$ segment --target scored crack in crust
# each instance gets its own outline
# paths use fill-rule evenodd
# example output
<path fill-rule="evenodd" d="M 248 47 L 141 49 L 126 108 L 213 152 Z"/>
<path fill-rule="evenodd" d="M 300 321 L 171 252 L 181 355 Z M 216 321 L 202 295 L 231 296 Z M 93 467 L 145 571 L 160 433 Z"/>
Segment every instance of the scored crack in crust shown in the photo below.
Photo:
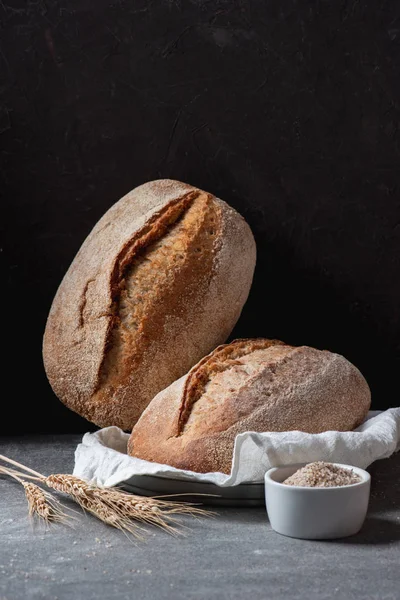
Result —
<path fill-rule="evenodd" d="M 233 340 L 230 344 L 221 345 L 191 369 L 186 380 L 178 421 L 178 435 L 182 434 L 195 404 L 203 394 L 206 388 L 213 380 L 217 374 L 230 370 L 237 365 L 243 365 L 240 359 L 257 350 L 265 350 L 274 345 L 284 345 L 282 341 L 277 340 L 257 339 L 248 339 Z M 235 391 L 230 388 L 230 392 Z"/>
<path fill-rule="evenodd" d="M 97 392 L 111 379 L 117 380 L 121 375 L 121 369 L 126 370 L 128 365 L 124 358 L 125 353 L 131 354 L 127 347 L 136 343 L 139 330 L 143 328 L 142 319 L 148 309 L 154 302 L 155 284 L 159 282 L 160 273 L 166 275 L 163 269 L 170 267 L 174 262 L 174 257 L 166 255 L 165 249 L 171 245 L 170 238 L 176 234 L 177 223 L 192 202 L 200 195 L 196 192 L 192 192 L 171 203 L 160 213 L 147 224 L 127 246 L 116 260 L 111 280 L 112 296 L 112 311 L 113 317 L 105 344 L 107 350 L 99 370 Z M 179 229 L 183 229 L 181 221 Z"/>
<path fill-rule="evenodd" d="M 94 407 L 105 396 L 118 396 L 121 392 L 120 386 L 125 384 L 149 350 L 149 344 L 153 333 L 161 338 L 167 317 L 176 313 L 181 317 L 199 301 L 192 298 L 190 283 L 183 288 L 181 282 L 188 268 L 187 259 L 190 254 L 191 278 L 197 286 L 204 280 L 204 289 L 207 289 L 207 280 L 213 276 L 213 257 L 218 245 L 218 236 L 220 232 L 219 210 L 208 193 L 192 192 L 170 206 L 147 227 L 144 235 L 140 234 L 124 258 L 116 262 L 114 285 L 115 293 L 112 326 L 106 343 L 107 349 L 99 373 L 98 386 L 92 399 Z M 146 385 L 151 374 L 150 365 L 143 381 L 136 379 L 135 388 Z M 167 376 L 165 386 L 169 383 L 170 375 Z M 138 413 L 144 408 L 138 405 Z"/>
<path fill-rule="evenodd" d="M 107 314 L 101 314 L 96 317 L 108 316 L 112 318 L 105 346 L 109 347 L 111 342 L 110 338 L 111 332 L 119 323 L 120 302 L 131 280 L 131 270 L 140 258 L 144 261 L 151 250 L 151 246 L 155 244 L 162 236 L 171 231 L 176 222 L 199 194 L 199 191 L 190 192 L 171 202 L 163 209 L 147 222 L 145 226 L 136 233 L 125 245 L 116 257 L 110 279 L 111 301 L 111 307 Z M 86 315 L 89 287 L 96 281 L 95 277 L 88 280 L 84 288 L 79 309 L 79 326 L 83 328 L 92 315 L 89 307 Z M 100 373 L 104 366 L 104 359 L 99 371 L 99 379 L 103 379 Z"/>

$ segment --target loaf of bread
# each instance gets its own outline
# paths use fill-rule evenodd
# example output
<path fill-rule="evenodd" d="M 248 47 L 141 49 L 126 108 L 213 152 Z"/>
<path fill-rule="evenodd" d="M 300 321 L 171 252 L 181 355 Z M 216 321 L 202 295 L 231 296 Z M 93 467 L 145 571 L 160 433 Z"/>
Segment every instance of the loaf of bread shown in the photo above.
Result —
<path fill-rule="evenodd" d="M 210 194 L 183 183 L 170 180 L 160 180 L 145 184 L 133 190 L 111 207 L 96 225 L 83 244 L 67 272 L 56 294 L 48 317 L 43 343 L 43 356 L 46 373 L 54 392 L 68 407 L 99 426 L 115 425 L 130 431 L 144 409 L 155 395 L 185 373 L 200 359 L 228 337 L 238 318 L 248 295 L 254 271 L 256 255 L 254 238 L 245 220 L 224 202 Z"/>
<path fill-rule="evenodd" d="M 219 472 L 230 473 L 235 437 L 245 431 L 264 432 L 298 430 L 311 433 L 318 433 L 328 430 L 348 431 L 358 426 L 366 416 L 370 405 L 370 391 L 367 383 L 359 370 L 341 355 L 304 346 L 294 347 L 275 340 L 259 339 L 247 339 L 220 346 L 191 369 L 188 374 L 157 395 L 148 406 L 133 429 L 128 444 L 128 454 L 139 458 L 197 472 Z"/>

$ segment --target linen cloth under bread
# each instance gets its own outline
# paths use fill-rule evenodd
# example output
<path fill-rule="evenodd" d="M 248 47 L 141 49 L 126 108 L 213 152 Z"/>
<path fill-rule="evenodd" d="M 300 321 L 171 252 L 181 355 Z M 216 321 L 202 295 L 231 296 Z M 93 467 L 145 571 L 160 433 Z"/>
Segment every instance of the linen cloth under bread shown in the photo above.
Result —
<path fill-rule="evenodd" d="M 96 484 L 108 487 L 122 483 L 135 475 L 156 475 L 167 478 L 201 482 L 208 482 L 225 487 L 246 483 L 262 483 L 265 472 L 271 467 L 288 464 L 319 461 L 335 462 L 365 468 L 375 461 L 389 456 L 400 449 L 400 408 L 394 408 L 384 411 L 370 411 L 364 422 L 356 430 L 348 432 L 328 431 L 316 435 L 298 431 L 257 433 L 247 432 L 237 435 L 235 442 L 232 466 L 230 475 L 222 473 L 197 473 L 139 459 L 125 454 L 129 435 L 117 427 L 108 427 L 93 433 L 86 433 L 75 451 L 75 465 L 73 474 Z"/>

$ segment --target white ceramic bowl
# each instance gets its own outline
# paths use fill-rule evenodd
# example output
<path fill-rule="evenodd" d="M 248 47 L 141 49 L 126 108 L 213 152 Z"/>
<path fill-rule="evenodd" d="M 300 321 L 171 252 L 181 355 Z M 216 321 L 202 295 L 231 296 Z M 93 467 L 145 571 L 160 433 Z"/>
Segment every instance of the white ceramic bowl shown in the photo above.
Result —
<path fill-rule="evenodd" d="M 291 486 L 280 483 L 299 469 L 309 463 L 301 463 L 286 466 L 271 468 L 265 473 L 265 496 L 266 506 L 271 526 L 275 531 L 286 536 L 305 539 L 331 539 L 345 537 L 355 534 L 361 529 L 367 512 L 370 490 L 370 476 L 367 471 L 353 466 L 334 463 L 336 466 L 351 469 L 362 478 L 361 482 L 352 485 L 332 487 L 309 487 Z"/>

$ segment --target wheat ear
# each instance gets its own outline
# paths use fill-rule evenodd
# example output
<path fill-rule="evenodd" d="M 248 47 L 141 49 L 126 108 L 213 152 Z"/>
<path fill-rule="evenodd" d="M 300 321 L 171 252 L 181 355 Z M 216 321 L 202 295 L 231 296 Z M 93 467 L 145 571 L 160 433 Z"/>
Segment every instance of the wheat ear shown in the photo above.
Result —
<path fill-rule="evenodd" d="M 46 477 L 45 483 L 51 488 L 69 495 L 85 510 L 93 514 L 106 523 L 120 529 L 126 529 L 132 533 L 131 527 L 126 527 L 128 522 L 131 526 L 133 521 L 151 524 L 162 528 L 172 533 L 177 533 L 175 515 L 180 514 L 186 514 L 192 516 L 212 516 L 210 512 L 192 505 L 139 496 L 124 492 L 117 488 L 102 488 L 92 485 L 77 477 L 67 474 L 59 474 Z"/>
<path fill-rule="evenodd" d="M 54 490 L 68 495 L 84 510 L 91 513 L 106 524 L 140 537 L 140 528 L 138 524 L 151 524 L 175 534 L 181 532 L 176 529 L 177 522 L 175 516 L 179 514 L 184 514 L 195 517 L 204 516 L 210 516 L 214 514 L 191 504 L 167 501 L 160 498 L 143 497 L 124 492 L 117 488 L 104 488 L 90 484 L 74 475 L 66 474 L 53 474 L 46 477 L 39 473 L 7 457 L 0 455 L 0 459 L 27 471 L 30 475 L 21 475 L 25 478 L 36 480 Z"/>
<path fill-rule="evenodd" d="M 51 494 L 32 482 L 27 482 L 23 480 L 24 475 L 14 470 L 0 467 L 0 473 L 6 474 L 16 480 L 23 486 L 29 509 L 29 516 L 33 518 L 37 517 L 46 524 L 53 522 L 64 522 L 68 519 L 68 515 L 63 511 L 61 503 Z"/>

